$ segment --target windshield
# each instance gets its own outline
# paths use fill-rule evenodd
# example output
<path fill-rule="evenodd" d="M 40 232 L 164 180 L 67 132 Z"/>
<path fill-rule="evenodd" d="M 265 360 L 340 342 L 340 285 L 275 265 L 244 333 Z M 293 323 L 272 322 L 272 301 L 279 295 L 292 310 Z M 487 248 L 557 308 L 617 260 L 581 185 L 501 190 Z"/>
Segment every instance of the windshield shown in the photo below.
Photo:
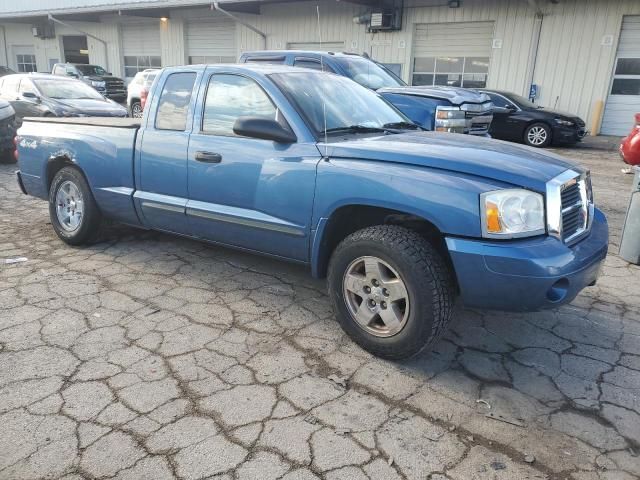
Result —
<path fill-rule="evenodd" d="M 99 66 L 95 65 L 75 65 L 76 67 L 83 75 L 88 76 L 92 75 L 103 76 L 108 74 L 105 69 Z"/>
<path fill-rule="evenodd" d="M 376 93 L 353 82 L 347 78 L 331 74 L 319 72 L 296 72 L 290 73 L 274 74 L 270 76 L 278 86 L 292 102 L 317 135 L 324 133 L 326 116 L 326 131 L 336 131 L 356 126 L 378 129 L 393 124 L 411 122 Z"/>
<path fill-rule="evenodd" d="M 376 63 L 363 57 L 354 56 L 352 57 L 335 57 L 335 61 L 347 72 L 347 76 L 358 83 L 368 88 L 376 90 L 385 87 L 392 87 L 405 86 L 405 83 L 388 70 Z"/>
<path fill-rule="evenodd" d="M 43 96 L 54 99 L 90 99 L 101 100 L 105 98 L 91 87 L 80 81 L 76 80 L 42 79 L 32 80 Z"/>

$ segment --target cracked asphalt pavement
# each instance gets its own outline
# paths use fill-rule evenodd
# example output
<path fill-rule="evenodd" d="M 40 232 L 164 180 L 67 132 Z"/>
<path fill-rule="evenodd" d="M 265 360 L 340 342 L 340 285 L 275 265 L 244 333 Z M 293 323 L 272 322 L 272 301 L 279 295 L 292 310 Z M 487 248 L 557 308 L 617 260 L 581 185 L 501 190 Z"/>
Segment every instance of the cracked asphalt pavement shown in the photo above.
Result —
<path fill-rule="evenodd" d="M 111 228 L 105 241 L 89 248 L 71 248 L 57 239 L 49 223 L 46 203 L 20 194 L 13 175 L 16 166 L 0 165 L 0 479 L 78 478 L 154 479 L 356 479 L 510 480 L 531 479 L 614 480 L 640 478 L 640 270 L 616 256 L 632 178 L 620 174 L 621 164 L 615 152 L 574 147 L 559 151 L 593 171 L 596 202 L 609 216 L 612 245 L 598 285 L 587 289 L 570 305 L 542 313 L 510 314 L 459 309 L 452 328 L 432 352 L 402 363 L 378 360 L 355 346 L 335 323 L 322 281 L 313 280 L 303 268 L 175 237 L 121 227 Z M 4 264 L 3 259 L 27 257 L 26 263 Z"/>

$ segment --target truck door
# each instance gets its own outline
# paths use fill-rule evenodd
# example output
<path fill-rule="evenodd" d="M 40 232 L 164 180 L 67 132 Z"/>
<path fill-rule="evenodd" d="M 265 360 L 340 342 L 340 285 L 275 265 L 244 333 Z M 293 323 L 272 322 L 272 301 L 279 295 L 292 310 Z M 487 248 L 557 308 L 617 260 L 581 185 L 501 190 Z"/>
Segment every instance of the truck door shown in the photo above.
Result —
<path fill-rule="evenodd" d="M 153 96 L 145 126 L 141 131 L 142 139 L 137 150 L 140 156 L 136 172 L 137 190 L 134 196 L 138 210 L 142 214 L 145 225 L 157 229 L 186 234 L 189 232 L 185 211 L 188 196 L 187 171 L 187 154 L 195 94 L 192 94 L 197 77 L 197 71 L 171 73 L 161 80 L 163 84 L 156 87 L 157 93 Z"/>
<path fill-rule="evenodd" d="M 320 159 L 319 152 L 313 143 L 278 144 L 272 141 L 238 136 L 233 132 L 233 125 L 240 116 L 260 116 L 287 122 L 283 112 L 272 96 L 253 79 L 234 73 L 226 73 L 207 70 L 198 105 L 202 107 L 196 115 L 197 121 L 192 133 L 189 148 L 189 199 L 187 213 L 193 234 L 209 240 L 301 261 L 307 261 L 312 207 L 315 186 L 316 166 Z"/>

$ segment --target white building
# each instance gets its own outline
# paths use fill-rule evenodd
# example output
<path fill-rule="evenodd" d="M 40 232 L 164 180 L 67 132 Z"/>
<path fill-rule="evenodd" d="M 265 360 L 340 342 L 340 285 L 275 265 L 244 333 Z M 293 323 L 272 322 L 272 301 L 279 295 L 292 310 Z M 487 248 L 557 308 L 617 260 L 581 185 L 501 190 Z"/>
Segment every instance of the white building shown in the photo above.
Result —
<path fill-rule="evenodd" d="M 618 135 L 627 133 L 640 106 L 640 0 L 410 0 L 220 1 L 218 7 L 235 15 L 235 20 L 216 9 L 212 1 L 142 0 L 133 1 L 107 0 L 6 0 L 0 3 L 0 63 L 18 71 L 50 71 L 51 64 L 61 61 L 79 61 L 100 64 L 118 76 L 130 78 L 141 68 L 192 63 L 233 62 L 244 50 L 271 49 L 320 49 L 367 53 L 380 62 L 390 65 L 409 83 L 461 82 L 472 86 L 486 81 L 487 87 L 511 91 L 528 96 L 531 84 L 538 85 L 538 104 L 580 114 L 592 130 Z M 370 13 L 381 10 L 397 12 L 397 30 L 369 32 Z"/>

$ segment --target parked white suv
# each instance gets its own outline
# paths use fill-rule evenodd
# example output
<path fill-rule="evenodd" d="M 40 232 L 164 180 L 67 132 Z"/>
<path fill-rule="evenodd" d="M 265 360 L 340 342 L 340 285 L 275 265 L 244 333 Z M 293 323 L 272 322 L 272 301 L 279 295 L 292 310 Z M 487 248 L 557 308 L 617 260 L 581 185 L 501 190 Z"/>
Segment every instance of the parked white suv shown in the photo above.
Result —
<path fill-rule="evenodd" d="M 144 101 L 146 100 L 146 96 L 159 70 L 160 69 L 147 69 L 137 73 L 133 79 L 129 84 L 127 90 L 127 108 L 131 117 L 138 118 L 142 118 L 144 107 Z"/>

